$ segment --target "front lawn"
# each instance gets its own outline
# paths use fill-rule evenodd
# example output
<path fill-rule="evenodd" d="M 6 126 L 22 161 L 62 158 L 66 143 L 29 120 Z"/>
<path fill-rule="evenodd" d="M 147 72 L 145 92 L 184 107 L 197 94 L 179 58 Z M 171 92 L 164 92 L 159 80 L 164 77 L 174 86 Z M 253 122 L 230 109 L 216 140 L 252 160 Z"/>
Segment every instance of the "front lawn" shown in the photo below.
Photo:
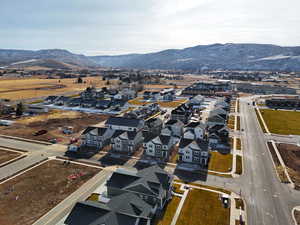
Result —
<path fill-rule="evenodd" d="M 219 198 L 219 194 L 213 192 L 202 190 L 196 189 L 192 189 L 189 193 L 186 199 L 183 207 L 179 217 L 177 221 L 176 225 L 230 225 L 230 208 L 224 208 L 222 203 Z"/>
<path fill-rule="evenodd" d="M 260 109 L 261 113 L 270 132 L 273 133 L 287 135 L 291 134 L 294 135 L 300 135 L 300 112 L 290 111 L 275 110 L 269 109 Z"/>
<path fill-rule="evenodd" d="M 222 154 L 218 152 L 211 152 L 211 156 L 210 158 L 209 165 L 208 169 L 212 171 L 221 172 L 229 172 L 232 170 L 232 166 L 233 156 L 232 154 Z"/>
<path fill-rule="evenodd" d="M 164 210 L 163 215 L 161 215 L 161 217 L 156 219 L 155 225 L 170 225 L 171 223 L 178 206 L 181 199 L 180 197 L 174 196 L 173 195 L 172 199 L 167 205 Z"/>
<path fill-rule="evenodd" d="M 236 173 L 238 174 L 242 174 L 242 157 L 240 155 L 236 155 Z"/>

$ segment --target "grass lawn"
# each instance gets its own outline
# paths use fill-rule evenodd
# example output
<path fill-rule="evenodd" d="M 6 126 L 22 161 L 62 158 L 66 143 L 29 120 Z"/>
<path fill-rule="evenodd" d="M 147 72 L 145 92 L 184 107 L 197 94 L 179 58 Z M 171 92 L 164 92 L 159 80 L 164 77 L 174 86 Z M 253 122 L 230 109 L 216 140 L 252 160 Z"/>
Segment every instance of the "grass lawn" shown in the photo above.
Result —
<path fill-rule="evenodd" d="M 141 97 L 139 97 L 128 101 L 129 104 L 136 105 L 144 105 L 151 104 L 146 102 L 141 101 L 144 99 Z"/>
<path fill-rule="evenodd" d="M 22 154 L 20 153 L 14 152 L 12 151 L 0 150 L 0 164 L 4 163 L 8 161 L 16 158 L 20 156 Z"/>
<path fill-rule="evenodd" d="M 257 109 L 255 107 L 255 112 L 258 120 L 263 132 L 266 133 L 266 131 L 262 121 L 260 117 Z"/>
<path fill-rule="evenodd" d="M 262 109 L 260 110 L 269 130 L 272 133 L 287 135 L 291 134 L 296 135 L 300 135 L 300 112 L 290 111 L 275 110 L 267 109 Z"/>
<path fill-rule="evenodd" d="M 1 198 L 0 205 L 0 224 L 11 225 L 27 225 L 32 224 L 42 216 L 58 204 L 76 190 L 88 180 L 101 170 L 100 169 L 74 164 L 64 165 L 62 161 L 50 160 L 16 177 L 1 184 L 0 187 Z"/>
<path fill-rule="evenodd" d="M 240 155 L 236 155 L 236 173 L 238 174 L 242 174 L 242 170 L 243 172 L 242 167 L 242 157 Z"/>
<path fill-rule="evenodd" d="M 176 225 L 230 225 L 230 208 L 225 209 L 222 203 L 219 199 L 219 194 L 212 192 L 196 189 L 192 189 L 189 193 L 186 199 L 183 207 L 179 217 L 177 221 Z"/>
<path fill-rule="evenodd" d="M 218 152 L 211 152 L 211 156 L 209 164 L 209 168 L 208 169 L 213 171 L 220 172 L 230 172 L 232 168 L 232 162 L 233 158 L 232 154 L 222 154 Z"/>
<path fill-rule="evenodd" d="M 237 118 L 237 130 L 240 130 L 240 116 L 235 117 Z"/>
<path fill-rule="evenodd" d="M 170 102 L 165 101 L 167 102 L 160 101 L 162 102 L 158 102 L 158 104 L 162 107 L 172 108 L 176 108 L 176 107 L 181 105 L 186 102 L 188 101 L 185 99 L 180 99 L 182 100 L 168 101 Z"/>
<path fill-rule="evenodd" d="M 163 215 L 162 214 L 161 218 L 158 218 L 154 224 L 157 225 L 170 225 L 171 222 L 176 211 L 178 206 L 181 199 L 180 197 L 174 196 L 173 196 L 172 200 L 169 202 L 165 208 Z"/>
<path fill-rule="evenodd" d="M 234 116 L 230 116 L 227 122 L 227 124 L 228 128 L 233 129 L 234 129 L 234 124 L 235 120 Z"/>
<path fill-rule="evenodd" d="M 244 209 L 244 203 L 242 199 L 236 198 L 235 197 L 236 209 L 240 209 L 240 207 L 243 211 Z"/>

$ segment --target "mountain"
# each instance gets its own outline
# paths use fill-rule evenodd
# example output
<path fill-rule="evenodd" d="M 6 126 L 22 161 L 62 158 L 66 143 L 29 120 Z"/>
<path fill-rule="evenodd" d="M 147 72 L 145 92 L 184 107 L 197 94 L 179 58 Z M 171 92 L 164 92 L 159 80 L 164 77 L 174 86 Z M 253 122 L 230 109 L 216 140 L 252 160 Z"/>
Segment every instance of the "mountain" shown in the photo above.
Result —
<path fill-rule="evenodd" d="M 58 67 L 57 63 L 64 63 L 77 66 L 90 67 L 96 66 L 96 63 L 87 57 L 83 55 L 74 54 L 66 50 L 57 49 L 41 50 L 36 51 L 24 50 L 16 50 L 4 49 L 0 49 L 0 66 L 8 66 L 12 64 L 16 65 L 25 61 L 31 62 L 32 66 L 35 62 L 40 63 L 44 61 L 45 64 L 51 64 L 52 69 L 52 63 L 56 60 L 56 65 L 54 65 L 54 69 Z M 49 62 L 50 59 L 50 63 Z"/>
<path fill-rule="evenodd" d="M 294 71 L 300 71 L 300 47 L 283 47 L 274 45 L 262 44 L 214 44 L 212 45 L 201 45 L 180 50 L 178 49 L 172 49 L 154 53 L 146 54 L 134 54 L 114 56 L 95 56 L 90 58 L 99 65 L 106 67 L 120 67 L 133 68 L 156 69 L 177 69 L 188 70 L 211 69 L 246 70 L 274 70 L 283 71 L 287 70 Z"/>
<path fill-rule="evenodd" d="M 127 68 L 146 69 L 170 69 L 193 70 L 193 71 L 207 69 L 213 70 L 217 69 L 230 70 L 261 70 L 284 71 L 300 71 L 300 46 L 294 47 L 285 47 L 267 44 L 230 44 L 197 45 L 199 46 L 182 49 L 171 49 L 153 53 L 145 54 L 133 54 L 110 56 L 89 56 L 74 54 L 65 50 L 55 49 L 34 51 L 20 50 L 0 50 L 0 66 L 6 66 L 18 62 L 28 61 L 33 65 L 38 62 L 44 64 L 43 60 L 50 60 L 54 60 L 58 63 L 63 63 L 63 66 L 70 65 L 76 66 L 93 67 L 97 66 L 102 67 Z M 45 63 L 49 65 L 48 61 Z M 36 62 L 31 60 L 37 60 Z"/>

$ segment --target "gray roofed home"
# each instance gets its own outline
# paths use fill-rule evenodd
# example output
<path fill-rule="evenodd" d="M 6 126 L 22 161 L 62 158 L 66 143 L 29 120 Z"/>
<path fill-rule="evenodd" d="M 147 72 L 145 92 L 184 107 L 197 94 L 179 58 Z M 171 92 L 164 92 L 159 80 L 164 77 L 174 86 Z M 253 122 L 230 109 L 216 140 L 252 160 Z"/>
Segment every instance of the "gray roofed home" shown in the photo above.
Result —
<path fill-rule="evenodd" d="M 64 223 L 68 225 L 133 225 L 150 225 L 151 218 L 153 217 L 153 211 L 152 206 L 136 195 L 128 192 L 111 198 L 107 203 L 90 201 L 80 202 L 76 203 L 76 204 L 67 218 Z"/>
<path fill-rule="evenodd" d="M 107 182 L 107 189 L 108 197 L 111 197 L 119 195 L 123 193 L 131 193 L 135 194 L 143 199 L 155 209 L 162 209 L 167 201 L 171 198 L 171 192 L 173 177 L 165 171 L 156 165 L 138 171 L 134 173 L 130 172 L 122 171 L 118 170 L 112 174 L 110 178 Z"/>
<path fill-rule="evenodd" d="M 153 137 L 148 139 L 148 137 L 144 142 L 144 149 L 145 149 L 144 153 L 147 157 L 148 156 L 161 159 L 166 160 L 168 159 L 170 155 L 170 151 L 174 144 L 174 141 L 172 140 L 172 136 L 158 135 L 160 136 Z"/>
<path fill-rule="evenodd" d="M 140 119 L 129 118 L 123 117 L 110 117 L 106 122 L 105 124 L 106 126 L 111 128 L 112 129 L 119 130 L 136 131 L 140 131 L 143 129 L 144 125 L 144 121 Z"/>
<path fill-rule="evenodd" d="M 110 144 L 110 139 L 113 135 L 115 131 L 111 129 L 104 127 L 89 127 L 85 129 L 81 135 L 81 140 L 82 146 L 86 146 L 93 147 L 100 149 Z"/>

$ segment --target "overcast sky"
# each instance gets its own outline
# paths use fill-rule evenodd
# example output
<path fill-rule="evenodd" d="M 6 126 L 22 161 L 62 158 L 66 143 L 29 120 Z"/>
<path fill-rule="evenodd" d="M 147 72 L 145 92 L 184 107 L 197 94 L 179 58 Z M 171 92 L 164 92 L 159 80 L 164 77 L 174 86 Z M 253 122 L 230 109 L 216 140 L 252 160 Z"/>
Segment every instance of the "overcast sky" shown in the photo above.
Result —
<path fill-rule="evenodd" d="M 139 53 L 157 51 L 170 48 L 183 48 L 201 44 L 224 43 L 268 43 L 282 45 L 300 45 L 300 0 L 157 0 L 22 0 L 1 0 L 0 7 L 0 48 L 23 49 L 39 49 L 60 48 L 69 50 L 76 53 L 91 55 L 108 54 Z"/>

